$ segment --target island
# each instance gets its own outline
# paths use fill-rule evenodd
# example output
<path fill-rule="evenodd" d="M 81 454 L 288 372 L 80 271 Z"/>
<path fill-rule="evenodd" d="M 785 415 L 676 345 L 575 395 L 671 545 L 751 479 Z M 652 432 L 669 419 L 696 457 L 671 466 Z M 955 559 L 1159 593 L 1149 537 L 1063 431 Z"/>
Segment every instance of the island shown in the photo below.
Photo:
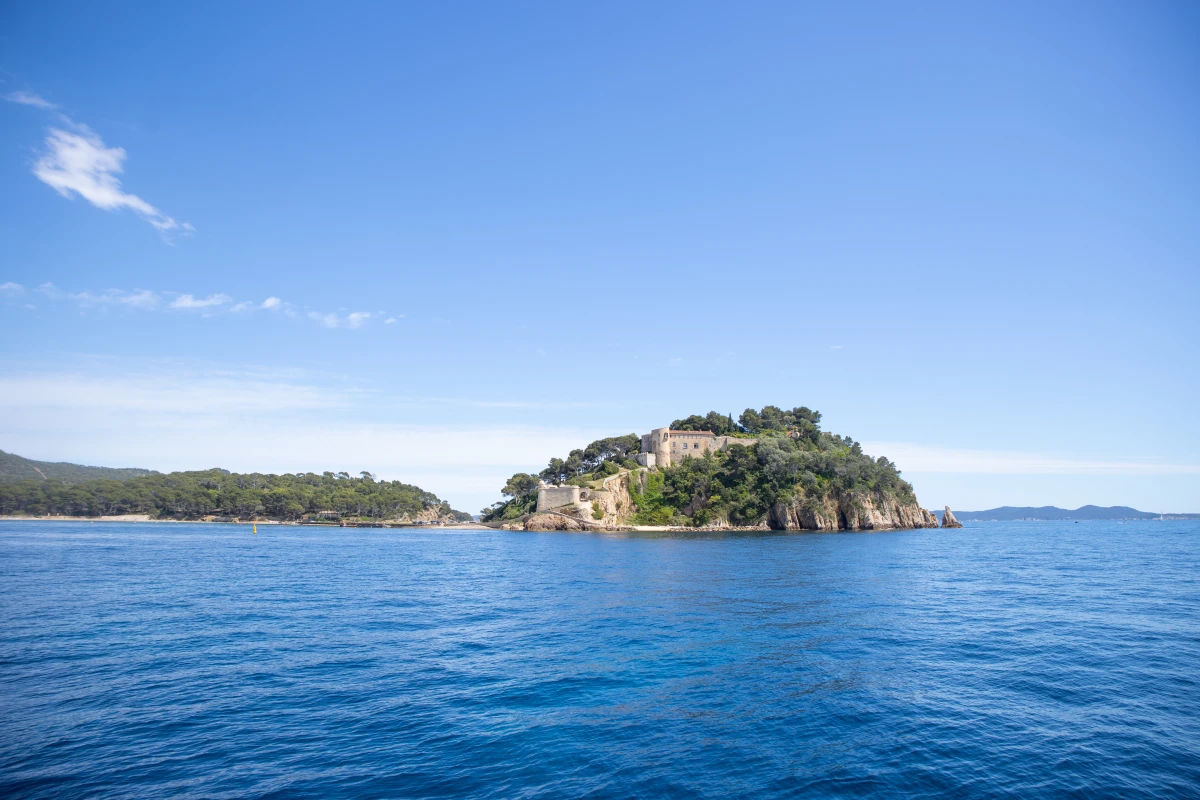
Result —
<path fill-rule="evenodd" d="M 746 409 L 735 422 L 731 414 L 691 415 L 643 435 L 631 434 L 598 440 L 561 458 L 553 458 L 540 474 L 516 473 L 501 490 L 505 499 L 483 510 L 481 520 L 492 527 L 531 530 L 613 530 L 633 528 L 668 529 L 878 530 L 940 527 L 937 517 L 919 505 L 912 487 L 887 457 L 872 458 L 852 439 L 820 430 L 821 414 L 804 406 L 786 410 L 770 405 L 758 410 Z"/>

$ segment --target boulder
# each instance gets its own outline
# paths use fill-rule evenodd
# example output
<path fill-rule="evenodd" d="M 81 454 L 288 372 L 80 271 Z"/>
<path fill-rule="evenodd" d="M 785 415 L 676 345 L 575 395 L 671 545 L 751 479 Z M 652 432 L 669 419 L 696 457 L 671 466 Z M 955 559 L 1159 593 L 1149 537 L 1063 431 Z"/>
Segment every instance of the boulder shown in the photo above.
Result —
<path fill-rule="evenodd" d="M 580 522 L 565 515 L 542 513 L 531 517 L 525 522 L 524 529 L 528 531 L 579 531 L 585 528 Z"/>
<path fill-rule="evenodd" d="M 955 518 L 950 508 L 947 505 L 944 509 L 944 513 L 941 523 L 941 528 L 963 528 L 962 524 Z"/>

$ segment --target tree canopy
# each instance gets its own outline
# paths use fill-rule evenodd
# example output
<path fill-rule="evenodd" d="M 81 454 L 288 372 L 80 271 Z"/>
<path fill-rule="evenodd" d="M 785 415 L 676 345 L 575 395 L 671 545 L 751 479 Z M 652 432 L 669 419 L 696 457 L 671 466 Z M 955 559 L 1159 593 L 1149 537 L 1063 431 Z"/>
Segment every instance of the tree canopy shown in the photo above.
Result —
<path fill-rule="evenodd" d="M 802 495 L 806 502 L 817 502 L 849 492 L 882 491 L 912 499 L 912 486 L 901 479 L 899 469 L 886 458 L 872 459 L 853 439 L 820 431 L 821 413 L 803 406 L 785 410 L 773 405 L 758 410 L 746 409 L 735 422 L 731 414 L 692 415 L 672 422 L 671 429 L 753 437 L 744 444 L 733 443 L 725 450 L 708 452 L 699 457 L 688 457 L 668 467 L 651 470 L 630 481 L 630 491 L 637 509 L 633 521 L 638 524 L 662 524 L 703 525 L 722 518 L 736 525 L 750 525 L 762 519 L 774 503 Z M 585 449 L 572 451 L 566 459 L 553 458 L 539 477 L 557 483 L 582 483 L 617 472 L 620 466 L 637 466 L 628 457 L 640 448 L 640 437 L 632 435 L 595 441 Z M 532 512 L 536 505 L 537 478 L 527 473 L 517 473 L 507 483 L 502 493 L 509 499 L 484 510 L 484 519 L 512 519 Z"/>
<path fill-rule="evenodd" d="M 308 514 L 361 519 L 393 519 L 418 515 L 431 510 L 466 521 L 471 515 L 453 511 L 447 503 L 419 487 L 395 481 L 378 481 L 370 472 L 361 472 L 359 477 L 351 477 L 349 473 L 237 474 L 218 469 L 145 475 L 123 480 L 90 480 L 70 485 L 58 480 L 0 483 L 0 514 L 91 516 L 147 514 L 154 518 L 195 519 L 210 516 L 296 520 Z"/>

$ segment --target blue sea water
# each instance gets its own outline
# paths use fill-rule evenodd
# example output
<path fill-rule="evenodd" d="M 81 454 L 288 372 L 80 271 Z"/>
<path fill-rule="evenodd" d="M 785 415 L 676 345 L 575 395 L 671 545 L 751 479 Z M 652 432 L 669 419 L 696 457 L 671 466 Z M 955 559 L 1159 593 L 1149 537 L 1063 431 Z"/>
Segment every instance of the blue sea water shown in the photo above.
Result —
<path fill-rule="evenodd" d="M 874 533 L 659 536 L 265 527 L 107 523 L 0 522 L 0 794 L 7 797 L 427 797 L 534 798 L 902 796 L 907 797 L 1200 797 L 1200 524 L 1194 522 L 1082 523 L 972 523 L 964 529 Z"/>

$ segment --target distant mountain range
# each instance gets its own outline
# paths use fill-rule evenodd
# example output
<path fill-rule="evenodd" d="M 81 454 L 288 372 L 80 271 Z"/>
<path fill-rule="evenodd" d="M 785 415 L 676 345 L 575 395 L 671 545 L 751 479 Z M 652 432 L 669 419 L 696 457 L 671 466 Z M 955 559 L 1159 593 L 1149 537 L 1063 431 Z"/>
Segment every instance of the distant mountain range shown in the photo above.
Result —
<path fill-rule="evenodd" d="M 1143 520 L 1158 519 L 1160 514 L 1156 512 L 1147 512 L 1124 506 L 1102 507 L 1091 505 L 1086 505 L 1074 510 L 1064 509 L 1052 506 L 1036 507 L 1011 507 L 1007 506 L 981 511 L 954 511 L 955 517 L 961 521 L 1063 520 Z M 1166 519 L 1189 519 L 1200 518 L 1200 514 L 1175 514 L 1163 514 Z M 934 512 L 940 517 L 943 512 Z"/>
<path fill-rule="evenodd" d="M 115 468 L 87 466 L 63 462 L 51 462 L 37 461 L 6 452 L 0 450 L 0 482 L 12 482 L 24 480 L 57 480 L 69 484 L 75 484 L 94 479 L 123 480 L 145 475 L 156 474 L 152 470 L 133 468 Z"/>

